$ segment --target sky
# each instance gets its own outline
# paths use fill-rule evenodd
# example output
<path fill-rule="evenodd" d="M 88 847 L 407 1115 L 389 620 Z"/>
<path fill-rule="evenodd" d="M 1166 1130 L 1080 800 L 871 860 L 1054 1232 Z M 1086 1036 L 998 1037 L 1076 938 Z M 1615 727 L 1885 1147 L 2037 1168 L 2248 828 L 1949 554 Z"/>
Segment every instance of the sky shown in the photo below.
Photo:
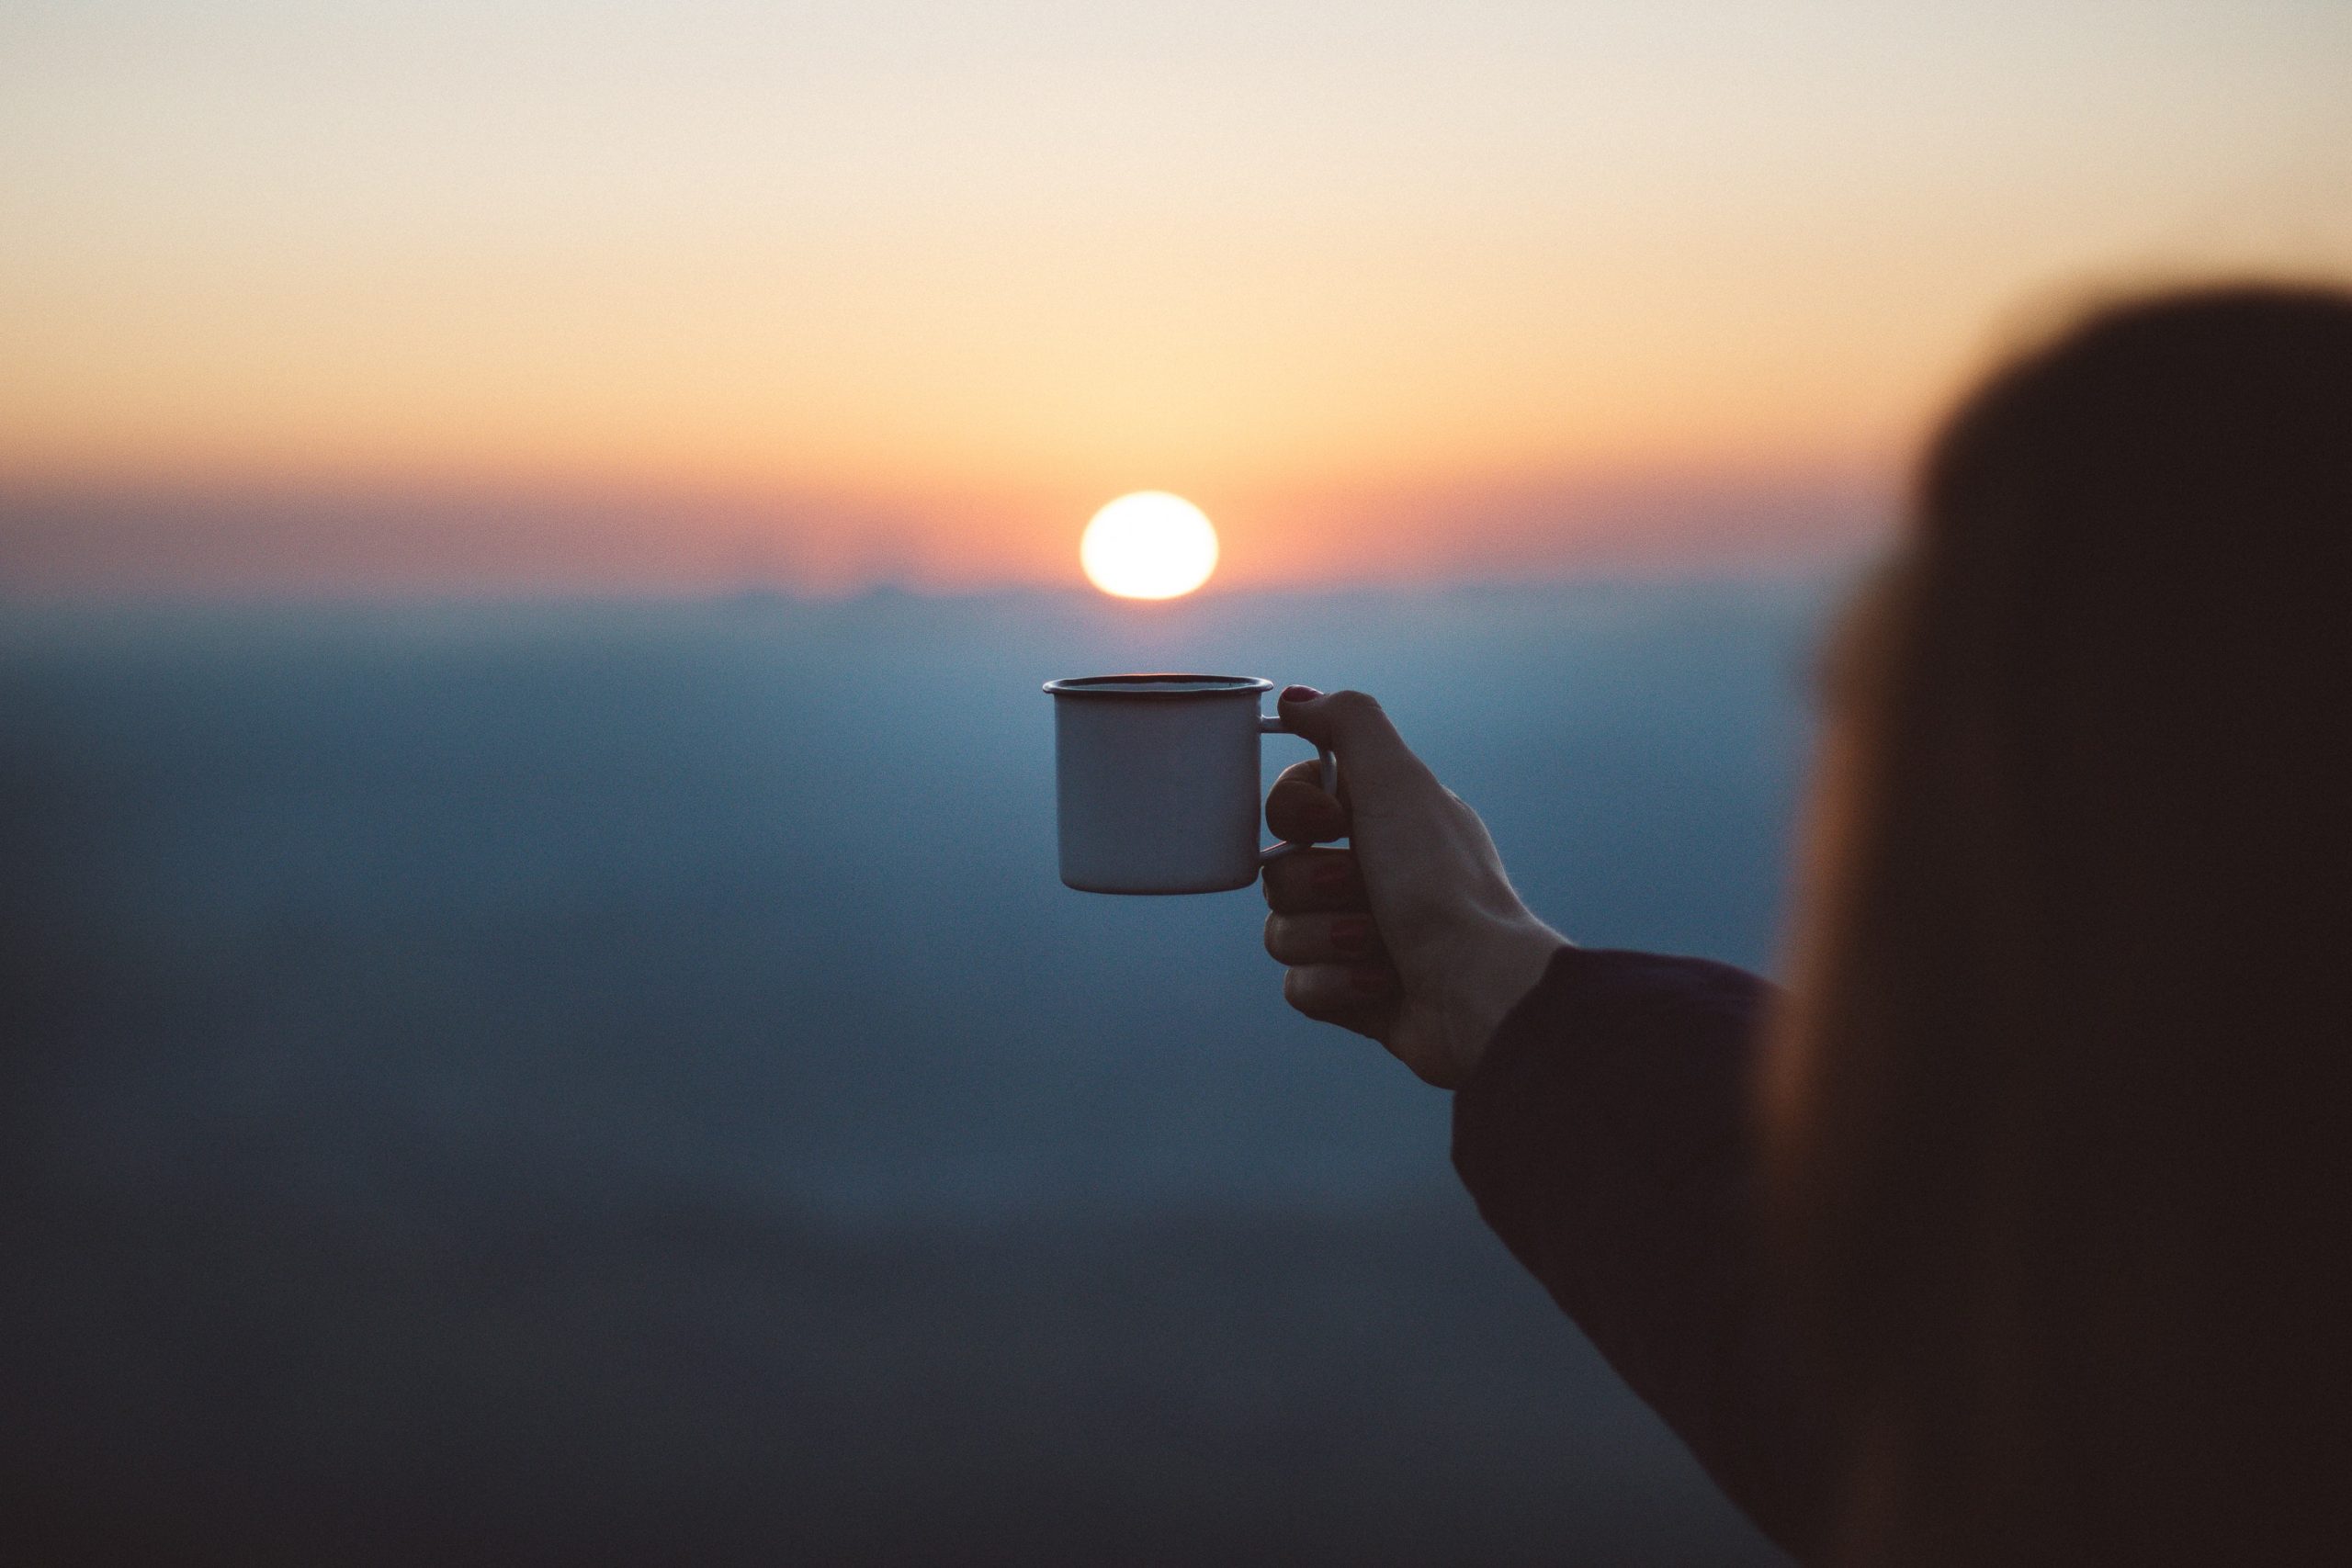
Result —
<path fill-rule="evenodd" d="M 1216 589 L 1573 573 L 1586 567 L 1799 561 L 1866 545 L 1896 508 L 1904 463 L 1944 402 L 2006 344 L 2102 291 L 2228 272 L 2352 273 L 2352 7 L 2335 0 L 1648 0 L 1643 4 L 1252 0 L 860 0 L 119 4 L 0 2 L 0 585 L 28 592 L 966 588 L 1077 582 L 1080 528 L 1113 495 L 1164 488 L 1201 503 L 1225 537 Z"/>

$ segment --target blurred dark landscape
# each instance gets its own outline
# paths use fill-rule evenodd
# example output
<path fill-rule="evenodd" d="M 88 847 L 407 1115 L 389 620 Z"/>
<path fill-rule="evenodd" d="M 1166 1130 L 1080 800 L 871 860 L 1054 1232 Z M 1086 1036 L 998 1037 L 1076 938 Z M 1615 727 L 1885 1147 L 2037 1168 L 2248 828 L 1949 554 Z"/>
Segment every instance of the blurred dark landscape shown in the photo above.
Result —
<path fill-rule="evenodd" d="M 1370 690 L 1492 829 L 1531 903 L 1577 940 L 1770 964 L 1826 580 L 1816 576 L 1114 604 L 1058 595 L 383 607 L 6 609 L 0 631 L 0 1458 L 14 1562 L 1114 1563 L 1740 1563 L 1777 1562 L 1483 1229 L 1446 1167 L 1447 1105 L 1371 1045 L 1283 1010 L 1253 893 L 1154 901 L 1070 894 L 1053 874 L 1049 676 L 1187 667 Z"/>

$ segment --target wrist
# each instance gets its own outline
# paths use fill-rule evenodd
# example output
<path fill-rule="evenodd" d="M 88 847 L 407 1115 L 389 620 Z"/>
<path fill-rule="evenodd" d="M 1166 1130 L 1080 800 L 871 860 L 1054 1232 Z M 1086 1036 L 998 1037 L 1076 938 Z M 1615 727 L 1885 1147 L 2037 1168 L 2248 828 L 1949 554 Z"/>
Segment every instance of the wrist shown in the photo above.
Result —
<path fill-rule="evenodd" d="M 1500 1022 L 1536 987 L 1557 953 L 1574 944 L 1530 914 L 1522 914 L 1488 924 L 1463 945 L 1447 1004 L 1447 1046 L 1458 1083 L 1476 1070 Z"/>

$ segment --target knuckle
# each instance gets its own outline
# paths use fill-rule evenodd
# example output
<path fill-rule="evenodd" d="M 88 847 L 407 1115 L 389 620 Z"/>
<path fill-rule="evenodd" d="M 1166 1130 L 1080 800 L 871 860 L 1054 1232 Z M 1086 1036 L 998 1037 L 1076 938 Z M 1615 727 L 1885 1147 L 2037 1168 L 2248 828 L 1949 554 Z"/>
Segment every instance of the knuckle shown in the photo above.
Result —
<path fill-rule="evenodd" d="M 1317 938 L 1319 928 L 1313 917 L 1279 913 L 1269 917 L 1264 932 L 1264 945 L 1270 957 L 1287 965 L 1310 964 L 1322 955 Z"/>
<path fill-rule="evenodd" d="M 1293 1008 L 1304 1013 L 1313 1011 L 1310 991 L 1311 978 L 1308 971 L 1298 967 L 1285 969 L 1283 985 L 1284 1001 Z"/>
<path fill-rule="evenodd" d="M 1306 780 L 1284 776 L 1277 781 L 1269 794 L 1267 807 L 1269 815 L 1295 814 L 1308 808 L 1312 803 L 1308 791 L 1310 786 Z"/>
<path fill-rule="evenodd" d="M 1346 1011 L 1345 1005 L 1334 985 L 1335 971 L 1328 965 L 1300 963 L 1286 969 L 1283 987 L 1285 1000 L 1296 1010 L 1319 1021 L 1328 1021 L 1336 1014 Z"/>

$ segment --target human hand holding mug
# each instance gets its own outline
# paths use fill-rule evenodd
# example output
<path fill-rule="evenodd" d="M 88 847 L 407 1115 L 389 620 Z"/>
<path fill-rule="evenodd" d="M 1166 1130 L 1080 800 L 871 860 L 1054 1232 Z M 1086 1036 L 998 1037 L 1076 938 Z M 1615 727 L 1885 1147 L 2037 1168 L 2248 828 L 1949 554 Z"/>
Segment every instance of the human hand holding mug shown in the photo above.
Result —
<path fill-rule="evenodd" d="M 1300 1012 L 1374 1037 L 1430 1083 L 1450 1088 L 1466 1078 L 1500 1019 L 1532 988 L 1565 940 L 1538 921 L 1513 892 L 1482 822 L 1413 755 L 1372 697 L 1288 687 L 1272 716 L 1258 707 L 1272 682 L 1254 677 L 1150 674 L 1085 677 L 1053 682 L 1061 880 L 1080 891 L 1129 894 L 1201 893 L 1238 888 L 1264 874 L 1267 951 L 1288 966 L 1283 994 Z M 1291 731 L 1317 745 L 1320 759 L 1287 769 L 1265 801 L 1265 819 L 1283 842 L 1257 846 L 1261 733 Z M 1347 838 L 1352 849 L 1301 848 Z"/>
<path fill-rule="evenodd" d="M 1270 863 L 1263 872 L 1266 951 L 1285 966 L 1284 999 L 1308 1017 L 1349 1028 L 1378 1041 L 1428 1083 L 1450 1089 L 1467 1079 L 1501 1018 L 1532 989 L 1566 941 L 1533 916 L 1511 887 L 1491 840 L 1478 816 L 1435 778 L 1368 694 L 1294 686 L 1283 692 L 1277 709 L 1285 727 L 1337 756 L 1337 790 L 1313 762 L 1287 769 L 1265 801 L 1266 823 L 1283 840 L 1309 845 L 1348 838 L 1351 849 L 1315 848 Z"/>

